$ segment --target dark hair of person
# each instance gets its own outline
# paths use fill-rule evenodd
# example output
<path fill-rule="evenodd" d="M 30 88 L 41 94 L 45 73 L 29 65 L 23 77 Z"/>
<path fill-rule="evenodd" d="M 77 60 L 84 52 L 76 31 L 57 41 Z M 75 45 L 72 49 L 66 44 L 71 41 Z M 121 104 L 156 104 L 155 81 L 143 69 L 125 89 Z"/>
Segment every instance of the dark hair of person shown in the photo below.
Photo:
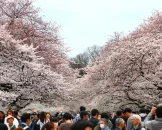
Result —
<path fill-rule="evenodd" d="M 0 124 L 0 130 L 8 130 L 7 126 L 5 124 L 1 123 Z"/>
<path fill-rule="evenodd" d="M 80 111 L 85 111 L 87 109 L 83 106 L 80 106 Z"/>
<path fill-rule="evenodd" d="M 39 116 L 40 121 L 43 123 L 45 121 L 46 117 L 46 113 L 45 112 L 41 112 Z"/>
<path fill-rule="evenodd" d="M 119 109 L 116 113 L 116 114 L 118 117 L 122 115 L 122 111 L 120 110 Z"/>
<path fill-rule="evenodd" d="M 5 117 L 5 113 L 2 111 L 0 111 L 1 114 L 2 112 L 3 118 L 4 120 Z"/>
<path fill-rule="evenodd" d="M 123 112 L 125 114 L 127 112 L 132 113 L 132 110 L 129 108 L 125 108 Z"/>
<path fill-rule="evenodd" d="M 21 121 L 24 122 L 26 122 L 29 118 L 30 120 L 30 114 L 26 113 L 24 113 L 21 117 Z"/>
<path fill-rule="evenodd" d="M 108 113 L 104 112 L 102 113 L 101 114 L 101 118 L 109 119 Z"/>
<path fill-rule="evenodd" d="M 54 129 L 54 124 L 51 122 L 49 122 L 45 124 L 44 127 L 45 130 L 49 130 Z"/>
<path fill-rule="evenodd" d="M 99 114 L 99 111 L 96 109 L 92 109 L 91 114 L 91 116 L 96 116 L 94 115 Z"/>
<path fill-rule="evenodd" d="M 146 113 L 146 109 L 145 108 L 141 108 L 139 111 L 139 113 Z"/>
<path fill-rule="evenodd" d="M 146 114 L 149 114 L 150 112 L 150 110 L 148 109 L 146 109 Z"/>
<path fill-rule="evenodd" d="M 156 115 L 158 118 L 162 118 L 162 106 L 158 106 L 156 110 Z"/>
<path fill-rule="evenodd" d="M 18 111 L 14 111 L 13 114 L 16 116 L 18 116 Z"/>
<path fill-rule="evenodd" d="M 63 118 L 66 120 L 71 120 L 72 119 L 72 115 L 69 113 L 64 113 Z"/>
<path fill-rule="evenodd" d="M 85 130 L 85 128 L 89 127 L 93 129 L 93 124 L 92 123 L 87 121 L 81 121 L 83 120 L 79 121 L 74 124 L 73 125 L 71 129 L 72 130 Z"/>
<path fill-rule="evenodd" d="M 80 114 L 80 118 L 83 119 L 83 116 L 88 115 L 89 115 L 87 111 L 81 111 Z"/>
<path fill-rule="evenodd" d="M 132 113 L 137 114 L 139 113 L 136 111 L 132 111 Z"/>
<path fill-rule="evenodd" d="M 58 122 L 59 121 L 57 117 L 52 116 L 50 119 L 50 122 Z"/>

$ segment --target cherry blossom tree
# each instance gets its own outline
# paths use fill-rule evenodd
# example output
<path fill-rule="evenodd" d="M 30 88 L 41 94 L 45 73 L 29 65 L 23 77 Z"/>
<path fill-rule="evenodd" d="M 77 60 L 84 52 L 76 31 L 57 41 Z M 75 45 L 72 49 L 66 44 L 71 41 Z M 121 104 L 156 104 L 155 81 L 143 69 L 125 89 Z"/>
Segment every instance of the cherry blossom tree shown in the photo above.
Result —
<path fill-rule="evenodd" d="M 85 92 L 84 96 L 87 95 L 86 101 L 94 107 L 98 107 L 102 110 L 107 110 L 114 111 L 112 110 L 122 109 L 125 107 L 129 107 L 135 110 L 142 107 L 149 108 L 162 102 L 162 82 L 161 78 L 162 74 L 162 34 L 161 30 L 162 22 L 161 23 L 162 16 L 162 12 L 155 12 L 151 17 L 142 24 L 133 32 L 126 36 L 121 36 L 118 34 L 116 32 L 114 38 L 109 40 L 105 48 L 102 56 L 94 63 L 90 65 L 87 69 L 87 74 L 83 80 L 81 86 L 86 86 L 81 90 Z"/>
<path fill-rule="evenodd" d="M 43 58 L 35 54 L 37 54 L 36 48 L 34 48 L 32 44 L 30 46 L 25 44 L 23 44 L 24 40 L 17 40 L 13 39 L 13 36 L 9 34 L 9 31 L 7 31 L 5 25 L 2 26 L 0 26 L 0 81 L 1 85 L 0 92 L 2 96 L 0 99 L 3 103 L 5 105 L 9 107 L 11 106 L 13 108 L 19 110 L 25 107 L 31 103 L 37 101 L 41 103 L 46 103 L 55 106 L 67 105 L 68 108 L 68 106 L 67 101 L 71 98 L 68 94 L 71 85 L 67 82 L 66 81 L 62 75 L 57 73 L 53 71 L 52 70 L 50 66 L 44 64 L 43 59 Z M 8 84 L 10 85 L 10 89 L 3 89 L 2 85 L 6 85 L 4 84 Z"/>
<path fill-rule="evenodd" d="M 75 109 L 77 107 L 81 104 L 89 107 L 89 109 L 96 107 L 103 111 L 107 110 L 112 111 L 126 107 L 132 108 L 135 110 L 142 107 L 148 108 L 162 102 L 162 31 L 162 12 L 154 12 L 153 15 L 136 29 L 126 36 L 116 33 L 112 39 L 109 39 L 105 47 L 101 56 L 95 59 L 95 62 L 90 63 L 87 67 L 83 69 L 86 74 L 81 78 L 76 79 L 78 70 L 73 70 L 67 66 L 69 62 L 66 53 L 67 50 L 63 44 L 62 38 L 59 35 L 59 27 L 54 23 L 44 22 L 40 16 L 39 18 L 39 9 L 32 6 L 33 0 L 0 0 L 0 84 L 1 104 L 20 110 L 32 103 L 36 102 L 49 104 L 55 106 L 64 106 Z"/>
<path fill-rule="evenodd" d="M 4 23 L 6 25 L 6 29 L 11 33 L 16 40 L 26 40 L 22 43 L 25 44 L 29 44 L 27 45 L 33 44 L 34 47 L 37 47 L 37 55 L 43 57 L 44 59 L 44 63 L 51 66 L 53 70 L 63 74 L 68 75 L 70 70 L 69 71 L 68 64 L 69 62 L 66 53 L 68 51 L 66 47 L 64 46 L 63 41 L 59 34 L 59 26 L 55 23 L 47 22 L 42 20 L 42 19 L 39 15 L 40 9 L 33 6 L 33 0 L 0 0 L 0 22 L 3 26 Z"/>

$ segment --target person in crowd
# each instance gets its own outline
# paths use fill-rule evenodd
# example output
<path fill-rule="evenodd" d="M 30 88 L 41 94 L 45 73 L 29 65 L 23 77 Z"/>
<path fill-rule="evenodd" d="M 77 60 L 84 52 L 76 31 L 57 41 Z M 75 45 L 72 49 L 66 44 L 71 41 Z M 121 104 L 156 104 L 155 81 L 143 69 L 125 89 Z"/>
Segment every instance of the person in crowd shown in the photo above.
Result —
<path fill-rule="evenodd" d="M 47 119 L 46 118 L 46 113 L 45 112 L 41 112 L 39 118 L 38 122 L 37 120 L 37 125 L 39 125 L 40 129 L 41 130 L 43 126 L 44 125 L 48 122 L 50 121 Z"/>
<path fill-rule="evenodd" d="M 58 118 L 53 116 L 50 117 L 50 123 L 51 121 L 54 125 L 54 130 L 58 130 Z M 41 130 L 44 130 L 45 129 L 45 125 L 44 124 Z M 38 129 L 34 129 L 32 130 L 36 130 Z M 40 128 L 39 127 L 39 129 L 40 129 Z"/>
<path fill-rule="evenodd" d="M 7 115 L 7 120 L 6 118 L 8 125 L 7 123 L 8 130 L 13 130 L 19 126 L 15 126 L 13 123 L 14 119 L 14 117 L 9 115 L 8 117 Z"/>
<path fill-rule="evenodd" d="M 54 125 L 54 130 L 58 130 L 58 118 L 56 117 L 51 117 L 50 119 L 50 123 L 51 121 Z"/>
<path fill-rule="evenodd" d="M 48 111 L 46 114 L 46 119 L 49 120 L 50 120 L 51 115 Z"/>
<path fill-rule="evenodd" d="M 83 120 L 80 120 L 75 123 L 73 125 L 71 129 L 72 130 L 93 130 L 93 124 L 91 122 Z"/>
<path fill-rule="evenodd" d="M 54 114 L 54 118 L 55 117 L 61 118 L 62 114 L 63 113 L 62 108 L 58 108 L 58 111 Z"/>
<path fill-rule="evenodd" d="M 147 116 L 146 111 L 144 108 L 141 108 L 139 111 L 139 116 L 141 117 L 141 121 L 145 121 L 144 120 L 146 117 Z"/>
<path fill-rule="evenodd" d="M 102 119 L 101 118 L 101 114 L 98 115 L 98 120 Z"/>
<path fill-rule="evenodd" d="M 118 118 L 116 112 L 112 112 L 111 116 L 112 116 L 111 120 L 113 124 L 113 128 L 114 126 L 116 118 Z"/>
<path fill-rule="evenodd" d="M 132 130 L 133 126 L 132 121 L 132 114 L 133 116 L 132 111 L 130 108 L 125 108 L 123 112 L 123 113 L 127 119 L 126 128 L 126 130 Z"/>
<path fill-rule="evenodd" d="M 4 123 L 5 115 L 3 111 L 0 111 L 0 123 Z"/>
<path fill-rule="evenodd" d="M 97 125 L 99 121 L 98 119 L 99 111 L 96 109 L 92 109 L 91 113 L 91 117 L 89 121 L 90 122 L 93 124 L 93 128 L 95 128 Z"/>
<path fill-rule="evenodd" d="M 115 124 L 116 119 L 120 117 L 122 115 L 122 111 L 120 110 L 118 110 L 118 111 L 114 113 L 112 119 L 113 129 L 117 128 L 116 127 L 116 122 Z"/>
<path fill-rule="evenodd" d="M 89 115 L 87 111 L 82 111 L 80 112 L 80 117 L 81 119 L 80 120 L 85 120 L 85 121 L 88 121 L 89 118 Z M 79 121 L 79 120 L 78 120 Z"/>
<path fill-rule="evenodd" d="M 0 124 L 0 130 L 8 130 L 7 126 L 5 124 L 1 123 Z"/>
<path fill-rule="evenodd" d="M 51 122 L 47 122 L 44 126 L 44 130 L 54 130 L 54 124 Z"/>
<path fill-rule="evenodd" d="M 146 113 L 146 109 L 142 108 L 139 110 L 139 115 L 141 118 L 141 125 L 144 126 L 144 119 L 146 118 L 147 114 Z"/>
<path fill-rule="evenodd" d="M 37 123 L 39 119 L 39 115 L 36 109 L 34 109 L 32 114 L 31 115 L 31 125 L 30 126 L 31 130 L 40 130 L 40 125 L 37 125 Z"/>
<path fill-rule="evenodd" d="M 73 121 L 74 123 L 81 119 L 80 114 L 81 113 L 77 114 L 77 115 L 74 119 Z M 82 106 L 80 106 L 80 112 L 85 111 L 86 111 L 86 107 Z"/>
<path fill-rule="evenodd" d="M 156 109 L 156 107 L 152 107 L 151 111 L 150 112 L 146 117 L 144 121 L 144 124 L 148 129 L 153 130 L 161 130 L 162 128 L 162 104 L 159 104 Z M 155 115 L 155 119 L 154 120 L 150 120 L 153 114 L 154 117 Z"/>
<path fill-rule="evenodd" d="M 101 118 L 101 120 L 99 122 L 101 130 L 110 130 L 108 126 L 108 120 L 105 118 Z"/>
<path fill-rule="evenodd" d="M 133 128 L 132 130 L 147 130 L 143 127 L 145 126 L 142 126 L 141 121 L 141 117 L 139 115 L 135 114 L 132 116 L 132 120 Z"/>
<path fill-rule="evenodd" d="M 58 117 L 59 121 L 58 123 L 58 127 L 63 123 L 65 122 L 63 118 L 64 113 L 62 112 L 60 115 L 60 117 Z"/>
<path fill-rule="evenodd" d="M 31 130 L 29 126 L 30 126 L 31 121 L 30 116 L 30 114 L 26 113 L 24 113 L 21 117 L 21 124 L 19 126 L 23 128 L 25 130 Z"/>
<path fill-rule="evenodd" d="M 115 120 L 115 124 L 116 128 L 113 130 L 123 130 L 125 127 L 125 122 L 122 118 L 118 118 Z"/>
<path fill-rule="evenodd" d="M 128 119 L 124 114 L 123 111 L 120 117 L 121 118 L 126 122 L 124 123 L 126 123 Z"/>
<path fill-rule="evenodd" d="M 13 111 L 12 110 L 8 110 L 7 112 L 7 116 L 13 116 Z M 16 126 L 20 125 L 19 124 L 18 120 L 15 118 L 14 119 L 13 125 L 14 124 Z M 7 124 L 5 125 L 9 124 L 7 122 L 7 117 L 5 117 L 4 124 Z"/>
<path fill-rule="evenodd" d="M 109 116 L 107 112 L 103 112 L 102 114 L 101 112 L 101 118 L 104 118 L 108 120 L 108 125 L 110 130 L 113 130 L 113 126 L 111 121 L 109 120 Z M 95 130 L 101 130 L 99 123 L 94 129 Z"/>
<path fill-rule="evenodd" d="M 18 111 L 14 111 L 13 113 L 13 117 L 17 119 L 20 124 L 20 119 L 18 117 Z"/>
<path fill-rule="evenodd" d="M 72 115 L 69 113 L 64 113 L 63 118 L 65 122 L 60 125 L 59 130 L 71 130 L 72 124 L 73 126 L 72 119 Z"/>

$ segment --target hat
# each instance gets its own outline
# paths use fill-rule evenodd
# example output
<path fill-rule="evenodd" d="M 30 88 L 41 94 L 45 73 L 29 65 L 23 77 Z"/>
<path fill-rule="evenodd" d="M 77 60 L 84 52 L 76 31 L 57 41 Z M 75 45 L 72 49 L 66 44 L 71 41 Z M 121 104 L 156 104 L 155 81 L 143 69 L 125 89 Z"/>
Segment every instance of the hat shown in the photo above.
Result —
<path fill-rule="evenodd" d="M 13 118 L 14 120 L 14 117 L 9 115 L 8 117 L 7 115 L 7 121 L 9 118 Z"/>

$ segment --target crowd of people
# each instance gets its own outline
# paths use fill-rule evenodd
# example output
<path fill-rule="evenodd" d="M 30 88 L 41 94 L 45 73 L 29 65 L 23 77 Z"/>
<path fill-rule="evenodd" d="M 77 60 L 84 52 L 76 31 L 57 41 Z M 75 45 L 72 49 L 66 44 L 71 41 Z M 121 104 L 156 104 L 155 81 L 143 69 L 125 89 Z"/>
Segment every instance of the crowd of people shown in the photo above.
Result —
<path fill-rule="evenodd" d="M 152 107 L 152 109 L 148 112 L 144 109 L 140 109 L 139 112 L 134 112 L 129 108 L 125 108 L 123 111 L 119 110 L 115 112 L 111 113 L 107 112 L 100 112 L 96 109 L 92 109 L 89 113 L 84 106 L 80 106 L 80 112 L 76 115 L 72 115 L 72 114 L 68 112 L 63 112 L 60 108 L 57 113 L 53 115 L 47 112 L 40 112 L 40 113 L 36 110 L 35 110 L 31 113 L 25 113 L 21 115 L 20 119 L 19 120 L 18 113 L 18 112 L 10 110 L 7 111 L 7 115 L 2 111 L 0 111 L 0 130 L 162 130 L 162 104 L 160 104 L 156 106 L 158 107 Z"/>

